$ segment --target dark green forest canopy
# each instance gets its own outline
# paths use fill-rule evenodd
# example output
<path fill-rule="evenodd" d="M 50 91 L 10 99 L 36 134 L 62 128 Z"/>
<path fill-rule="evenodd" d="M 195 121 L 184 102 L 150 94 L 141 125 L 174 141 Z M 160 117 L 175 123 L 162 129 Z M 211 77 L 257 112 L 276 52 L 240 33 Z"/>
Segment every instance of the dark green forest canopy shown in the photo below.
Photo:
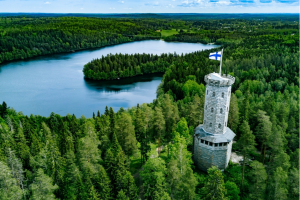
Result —
<path fill-rule="evenodd" d="M 292 199 L 299 200 L 299 31 L 290 15 L 282 20 L 271 19 L 262 21 L 257 19 L 206 19 L 202 20 L 162 19 L 104 19 L 69 17 L 10 17 L 0 18 L 0 41 L 5 43 L 0 55 L 13 56 L 6 61 L 23 58 L 16 56 L 18 51 L 24 50 L 25 54 L 33 56 L 87 48 L 98 47 L 137 40 L 161 37 L 157 30 L 178 29 L 180 33 L 163 39 L 171 41 L 217 43 L 223 46 L 216 49 L 196 52 L 184 55 L 170 54 L 155 55 L 145 54 L 126 55 L 121 54 L 111 55 L 96 59 L 85 65 L 84 69 L 85 77 L 98 80 L 132 76 L 156 72 L 164 73 L 163 80 L 157 90 L 157 98 L 151 103 L 116 111 L 106 107 L 105 113 L 95 113 L 92 118 L 78 117 L 71 115 L 63 116 L 53 113 L 48 117 L 38 116 L 24 116 L 21 112 L 17 112 L 4 102 L 0 106 L 0 199 L 81 199 L 201 199 L 210 199 L 214 195 L 219 199 Z M 228 126 L 237 134 L 233 146 L 233 152 L 241 154 L 245 162 L 241 165 L 230 163 L 228 168 L 223 173 L 215 167 L 210 168 L 208 173 L 199 172 L 194 166 L 192 158 L 192 145 L 193 129 L 203 121 L 205 91 L 204 76 L 214 71 L 218 72 L 219 63 L 208 59 L 209 53 L 224 48 L 224 56 L 222 72 L 234 76 L 228 120 Z M 106 31 L 110 28 L 119 35 L 100 33 L 97 29 Z M 48 43 L 48 51 L 41 51 L 47 47 L 37 45 Z M 31 54 L 33 48 L 41 54 Z M 161 152 L 157 147 L 164 146 Z M 71 47 L 64 46 L 67 41 Z"/>

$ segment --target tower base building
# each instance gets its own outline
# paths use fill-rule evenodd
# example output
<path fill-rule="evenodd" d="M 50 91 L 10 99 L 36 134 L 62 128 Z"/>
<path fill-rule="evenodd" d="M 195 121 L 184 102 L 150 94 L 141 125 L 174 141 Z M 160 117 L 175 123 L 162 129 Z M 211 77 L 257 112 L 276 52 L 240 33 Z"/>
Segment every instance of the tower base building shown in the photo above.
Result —
<path fill-rule="evenodd" d="M 230 159 L 232 147 L 233 139 L 235 137 L 235 133 L 229 128 L 227 126 L 228 117 L 230 101 L 231 87 L 235 80 L 235 78 L 229 75 L 224 75 L 222 76 L 216 73 L 212 73 L 205 76 L 205 82 L 207 83 L 205 96 L 204 115 L 203 123 L 194 129 L 193 157 L 195 164 L 197 168 L 203 171 L 207 171 L 211 166 L 216 166 L 220 169 L 225 169 L 227 166 Z"/>

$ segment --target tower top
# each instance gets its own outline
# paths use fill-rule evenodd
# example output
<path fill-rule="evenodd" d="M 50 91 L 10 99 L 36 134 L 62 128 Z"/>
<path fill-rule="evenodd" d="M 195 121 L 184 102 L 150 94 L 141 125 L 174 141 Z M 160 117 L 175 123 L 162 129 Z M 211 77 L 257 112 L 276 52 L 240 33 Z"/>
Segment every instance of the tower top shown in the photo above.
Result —
<path fill-rule="evenodd" d="M 226 75 L 226 74 L 221 75 L 218 73 L 213 72 L 205 76 L 204 80 L 208 85 L 215 86 L 223 87 L 226 86 L 230 86 L 235 82 L 235 78 L 230 75 Z"/>

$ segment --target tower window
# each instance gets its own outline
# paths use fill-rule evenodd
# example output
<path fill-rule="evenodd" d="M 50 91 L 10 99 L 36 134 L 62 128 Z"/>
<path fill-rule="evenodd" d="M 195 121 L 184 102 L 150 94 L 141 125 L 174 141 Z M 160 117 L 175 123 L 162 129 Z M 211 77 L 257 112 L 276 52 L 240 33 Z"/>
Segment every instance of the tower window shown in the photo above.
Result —
<path fill-rule="evenodd" d="M 206 121 L 207 120 L 204 120 L 204 125 Z"/>
<path fill-rule="evenodd" d="M 223 111 L 222 107 L 220 110 L 220 113 L 224 112 Z"/>
<path fill-rule="evenodd" d="M 205 141 L 205 144 L 208 145 L 208 141 Z"/>
<path fill-rule="evenodd" d="M 218 143 L 215 143 L 214 146 L 217 147 L 218 147 Z"/>
<path fill-rule="evenodd" d="M 201 143 L 204 143 L 204 140 L 201 139 Z"/>
<path fill-rule="evenodd" d="M 208 91 L 207 89 L 207 93 L 208 95 Z"/>
<path fill-rule="evenodd" d="M 228 112 L 228 108 L 227 106 L 227 110 Z"/>
<path fill-rule="evenodd" d="M 225 121 L 225 128 L 227 124 Z"/>
<path fill-rule="evenodd" d="M 211 142 L 209 142 L 209 146 L 213 146 L 213 143 Z"/>
<path fill-rule="evenodd" d="M 209 127 L 212 127 L 212 123 L 211 124 L 210 122 Z"/>
<path fill-rule="evenodd" d="M 221 128 L 221 124 L 220 125 L 219 123 L 218 128 Z"/>
<path fill-rule="evenodd" d="M 214 111 L 214 109 L 212 107 L 211 110 L 212 114 Z"/>
<path fill-rule="evenodd" d="M 222 98 L 224 98 L 224 93 L 222 93 Z"/>
<path fill-rule="evenodd" d="M 215 97 L 215 93 L 214 91 L 212 96 Z"/>
<path fill-rule="evenodd" d="M 207 109 L 207 104 L 206 106 L 206 111 Z"/>

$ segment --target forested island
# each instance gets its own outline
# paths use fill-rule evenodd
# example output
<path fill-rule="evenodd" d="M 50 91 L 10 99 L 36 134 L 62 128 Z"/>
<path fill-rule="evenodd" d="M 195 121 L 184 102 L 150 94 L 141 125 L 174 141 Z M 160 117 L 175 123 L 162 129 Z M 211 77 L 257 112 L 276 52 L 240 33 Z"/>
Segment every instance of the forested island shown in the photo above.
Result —
<path fill-rule="evenodd" d="M 280 18 L 265 15 L 257 17 L 216 18 L 207 19 L 196 17 L 139 17 L 133 16 L 111 18 L 40 16 L 8 16 L 0 17 L 0 63 L 37 56 L 99 47 L 144 39 L 163 39 L 167 41 L 177 41 L 221 44 L 219 48 L 180 55 L 173 53 L 166 53 L 161 55 L 141 54 L 112 54 L 93 60 L 83 67 L 85 78 L 96 80 L 109 80 L 159 72 L 164 73 L 163 80 L 157 90 L 157 98 L 153 102 L 115 111 L 107 106 L 104 113 L 95 110 L 92 119 L 73 115 L 61 116 L 52 112 L 49 117 L 33 115 L 27 116 L 9 107 L 9 102 L 3 102 L 0 106 L 0 199 L 122 199 L 214 199 L 218 200 L 259 199 L 299 199 L 299 23 L 298 16 L 285 15 Z M 244 158 L 242 163 L 229 162 L 229 166 L 223 172 L 215 167 L 210 168 L 207 173 L 197 170 L 192 159 L 192 151 L 194 128 L 203 122 L 205 90 L 204 75 L 219 70 L 219 63 L 208 59 L 208 53 L 224 48 L 224 53 L 222 73 L 234 76 L 228 120 L 228 127 L 237 133 L 232 151 Z"/>

